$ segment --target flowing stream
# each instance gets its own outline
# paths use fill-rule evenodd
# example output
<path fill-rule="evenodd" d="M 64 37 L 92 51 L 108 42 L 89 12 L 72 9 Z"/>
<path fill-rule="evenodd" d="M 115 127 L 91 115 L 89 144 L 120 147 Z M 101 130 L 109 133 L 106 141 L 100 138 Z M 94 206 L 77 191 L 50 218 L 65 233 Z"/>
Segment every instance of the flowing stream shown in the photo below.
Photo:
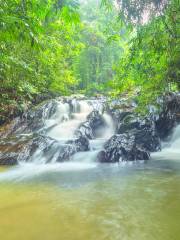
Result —
<path fill-rule="evenodd" d="M 180 126 L 176 127 L 170 140 L 163 144 L 162 152 L 152 153 L 152 159 L 146 162 L 137 162 L 113 164 L 97 164 L 96 158 L 104 143 L 114 132 L 114 127 L 110 116 L 102 113 L 106 126 L 99 131 L 98 137 L 90 141 L 90 151 L 75 153 L 69 162 L 57 163 L 55 153 L 51 162 L 46 165 L 40 150 L 33 155 L 31 162 L 27 163 L 20 161 L 19 166 L 8 168 L 0 168 L 0 240 L 17 240 L 21 239 L 32 240 L 42 239 L 47 240 L 141 240 L 180 240 L 180 234 L 179 230 L 180 212 Z M 49 119 L 45 119 L 46 135 L 55 139 L 61 144 L 75 137 L 74 133 L 78 126 L 85 121 L 89 113 L 95 108 L 101 111 L 101 107 L 95 102 L 82 100 L 78 102 L 74 99 L 73 108 L 67 103 L 58 102 L 57 112 Z"/>

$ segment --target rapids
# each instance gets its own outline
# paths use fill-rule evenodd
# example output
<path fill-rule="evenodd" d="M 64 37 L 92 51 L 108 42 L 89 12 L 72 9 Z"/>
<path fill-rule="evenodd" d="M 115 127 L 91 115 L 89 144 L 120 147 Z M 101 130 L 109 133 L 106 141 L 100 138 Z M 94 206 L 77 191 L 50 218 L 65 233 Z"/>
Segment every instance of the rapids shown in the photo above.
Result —
<path fill-rule="evenodd" d="M 111 117 L 102 111 L 101 106 L 95 102 L 82 100 L 78 102 L 74 100 L 73 105 L 59 101 L 56 112 L 49 118 L 45 118 L 45 134 L 56 140 L 60 144 L 64 144 L 67 140 L 76 138 L 74 133 L 78 126 L 85 121 L 89 113 L 95 108 L 99 109 L 106 123 L 96 138 L 90 140 L 90 150 L 85 152 L 76 152 L 68 162 L 58 163 L 54 154 L 51 162 L 45 164 L 46 160 L 40 148 L 35 153 L 29 163 L 25 162 L 21 159 L 18 166 L 7 168 L 0 168 L 0 240 L 17 240 L 21 239 L 32 240 L 40 239 L 49 240 L 93 240 L 97 239 L 102 240 L 179 240 L 180 198 L 180 126 L 176 127 L 172 135 L 167 142 L 163 144 L 162 152 L 153 153 L 150 161 L 121 162 L 116 164 L 101 164 L 96 162 L 96 158 L 104 143 L 115 131 Z"/>
<path fill-rule="evenodd" d="M 19 160 L 19 165 L 4 173 L 0 175 L 0 179 L 6 179 L 8 180 L 13 179 L 17 181 L 26 178 L 30 178 L 44 172 L 59 171 L 73 171 L 89 169 L 96 167 L 97 165 L 96 161 L 97 155 L 102 148 L 104 144 L 113 134 L 115 130 L 113 122 L 111 118 L 107 113 L 103 113 L 103 104 L 96 100 L 82 100 L 78 101 L 74 98 L 71 103 L 63 103 L 61 100 L 57 101 L 57 106 L 56 111 L 50 118 L 46 117 L 48 112 L 45 108 L 43 113 L 45 124 L 44 128 L 45 135 L 54 139 L 58 142 L 59 146 L 65 145 L 67 141 L 76 138 L 75 132 L 79 125 L 86 121 L 87 116 L 94 110 L 98 110 L 102 115 L 106 125 L 98 130 L 98 137 L 88 141 L 90 145 L 90 150 L 85 152 L 78 152 L 74 154 L 71 158 L 69 162 L 57 163 L 58 152 L 58 148 L 53 149 L 54 152 L 52 157 L 50 163 L 47 164 L 47 156 L 43 152 L 41 148 L 37 149 L 33 155 L 28 163 L 24 161 L 22 156 Z"/>
<path fill-rule="evenodd" d="M 152 158 L 158 159 L 156 158 L 167 160 L 171 159 L 174 160 L 180 160 L 180 125 L 178 125 L 174 130 L 172 136 L 167 140 L 169 141 L 162 143 L 163 147 L 161 152 L 158 152 L 151 154 Z"/>

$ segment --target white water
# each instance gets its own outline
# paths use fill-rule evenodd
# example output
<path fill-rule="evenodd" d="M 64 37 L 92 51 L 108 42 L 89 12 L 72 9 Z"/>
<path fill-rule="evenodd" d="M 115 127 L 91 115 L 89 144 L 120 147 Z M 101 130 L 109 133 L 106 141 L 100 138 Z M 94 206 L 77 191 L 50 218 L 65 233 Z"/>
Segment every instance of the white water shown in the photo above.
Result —
<path fill-rule="evenodd" d="M 152 154 L 152 159 L 156 158 L 157 159 L 169 160 L 170 159 L 175 160 L 179 160 L 180 156 L 180 125 L 178 125 L 174 130 L 172 135 L 168 143 L 163 143 L 163 147 L 161 152 L 157 152 Z"/>
<path fill-rule="evenodd" d="M 46 121 L 47 128 L 48 127 L 55 125 L 54 126 L 48 133 L 47 135 L 57 140 L 68 140 L 73 138 L 74 137 L 74 133 L 75 131 L 81 123 L 85 121 L 88 114 L 93 110 L 92 106 L 89 105 L 87 101 L 81 101 L 77 102 L 76 100 L 73 100 L 73 111 L 71 114 L 69 104 L 60 102 L 58 104 L 58 109 L 57 111 L 52 118 Z M 79 108 L 81 110 L 78 112 Z"/>
<path fill-rule="evenodd" d="M 108 114 L 105 113 L 102 115 L 106 123 L 106 127 L 102 127 L 99 133 L 99 137 L 90 141 L 90 151 L 86 152 L 79 152 L 73 155 L 69 162 L 59 163 L 56 162 L 59 153 L 58 151 L 58 147 L 54 149 L 52 156 L 48 164 L 44 164 L 47 162 L 46 156 L 40 148 L 36 151 L 32 158 L 30 163 L 20 162 L 20 165 L 5 173 L 1 173 L 0 180 L 5 179 L 18 181 L 24 179 L 29 178 L 48 172 L 55 172 L 78 171 L 85 170 L 97 167 L 96 159 L 98 154 L 101 150 L 105 142 L 113 135 L 115 131 L 112 119 Z M 71 110 L 69 104 L 59 101 L 56 113 L 49 119 L 45 120 L 47 129 L 49 127 L 49 131 L 47 131 L 47 135 L 54 139 L 58 141 L 59 147 L 63 144 L 68 140 L 74 138 L 74 133 L 75 131 L 81 123 L 85 122 L 88 115 L 96 106 L 100 112 L 102 112 L 101 105 L 97 106 L 96 102 L 90 101 L 90 102 L 82 100 L 83 101 L 79 101 L 73 100 L 73 107 Z M 180 125 L 175 128 L 171 138 L 169 142 L 165 144 L 161 152 L 153 153 L 152 155 L 152 159 L 178 160 L 180 156 Z"/>
<path fill-rule="evenodd" d="M 44 173 L 54 171 L 62 172 L 67 171 L 79 171 L 94 168 L 98 165 L 97 164 L 96 159 L 99 152 L 103 147 L 104 143 L 112 136 L 114 132 L 114 128 L 113 123 L 111 118 L 108 114 L 104 113 L 103 116 L 107 127 L 102 127 L 99 132 L 100 138 L 90 140 L 90 151 L 86 152 L 79 152 L 73 155 L 69 162 L 57 163 L 56 160 L 59 153 L 57 148 L 55 148 L 51 159 L 48 164 L 44 164 L 47 162 L 47 157 L 40 148 L 35 152 L 31 159 L 30 163 L 26 163 L 21 160 L 19 165 L 13 169 L 7 172 L 1 174 L 0 180 L 6 179 L 11 180 L 21 181 L 23 179 L 31 178 Z M 59 146 L 66 143 L 66 141 L 74 138 L 74 133 L 75 131 L 81 123 L 85 122 L 89 113 L 95 109 L 102 113 L 102 105 L 95 101 L 86 101 L 84 100 L 78 101 L 74 99 L 72 102 L 72 109 L 70 109 L 70 105 L 61 101 L 58 101 L 57 111 L 55 113 L 50 119 L 46 119 L 45 122 L 47 131 L 46 135 L 58 141 Z"/>

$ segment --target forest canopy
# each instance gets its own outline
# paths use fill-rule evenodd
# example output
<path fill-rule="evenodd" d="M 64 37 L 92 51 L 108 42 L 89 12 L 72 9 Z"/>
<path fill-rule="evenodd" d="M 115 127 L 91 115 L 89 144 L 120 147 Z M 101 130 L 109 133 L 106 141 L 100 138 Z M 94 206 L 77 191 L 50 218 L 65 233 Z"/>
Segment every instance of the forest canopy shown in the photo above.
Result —
<path fill-rule="evenodd" d="M 31 101 L 34 96 L 46 92 L 52 92 L 62 95 L 69 95 L 73 93 L 82 93 L 90 95 L 101 94 L 118 97 L 121 93 L 132 94 L 138 91 L 138 97 L 139 105 L 143 108 L 149 104 L 156 101 L 157 97 L 170 90 L 179 90 L 180 86 L 179 74 L 180 60 L 180 52 L 179 41 L 180 29 L 179 25 L 180 17 L 180 0 L 111 0 L 12 0 L 0 0 L 0 90 L 1 94 L 0 115 L 17 107 L 22 110 L 25 104 Z"/>

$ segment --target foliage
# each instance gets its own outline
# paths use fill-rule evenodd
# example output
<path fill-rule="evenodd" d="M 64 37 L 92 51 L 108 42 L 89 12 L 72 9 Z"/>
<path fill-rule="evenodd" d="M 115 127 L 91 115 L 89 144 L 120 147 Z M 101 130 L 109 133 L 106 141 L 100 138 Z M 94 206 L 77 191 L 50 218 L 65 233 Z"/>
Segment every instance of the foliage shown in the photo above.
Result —
<path fill-rule="evenodd" d="M 106 83 L 111 80 L 114 76 L 114 72 L 113 67 L 119 59 L 122 54 L 123 50 L 122 44 L 124 41 L 125 35 L 118 32 L 122 28 L 121 23 L 118 19 L 118 13 L 115 9 L 111 8 L 111 10 L 107 12 L 107 8 L 100 7 L 100 1 L 90 0 L 84 3 L 83 3 L 80 9 L 81 18 L 83 23 L 83 28 L 81 32 L 81 41 L 84 45 L 84 47 L 80 53 L 75 59 L 74 66 L 75 74 L 79 81 L 78 89 L 85 89 L 86 94 L 107 93 L 109 89 Z"/>
<path fill-rule="evenodd" d="M 116 68 L 116 75 L 113 81 L 114 85 L 111 84 L 113 91 L 117 94 L 124 92 L 138 91 L 139 93 L 138 98 L 140 110 L 144 110 L 144 107 L 156 102 L 158 96 L 163 94 L 168 91 L 180 88 L 179 75 L 180 59 L 179 48 L 180 40 L 179 42 L 180 31 L 178 24 L 180 17 L 180 6 L 178 0 L 172 0 L 166 8 L 163 13 L 149 20 L 146 24 L 138 25 L 135 36 L 129 41 L 126 53 L 117 65 Z"/>
<path fill-rule="evenodd" d="M 12 100 L 16 106 L 20 104 L 18 103 L 26 99 L 31 99 L 33 95 L 46 91 L 49 89 L 53 91 L 61 91 L 61 95 L 67 93 L 67 89 L 71 88 L 75 83 L 76 81 L 72 73 L 72 63 L 71 59 L 79 50 L 80 46 L 78 40 L 77 42 L 80 24 L 77 1 L 37 0 L 1 0 L 0 3 L 1 8 L 0 12 L 0 78 L 1 84 L 0 88 L 1 94 L 1 112 L 3 112 L 3 104 L 8 105 L 8 100 Z M 4 92 L 7 97 L 3 97 Z"/>
<path fill-rule="evenodd" d="M 0 117 L 7 113 L 12 113 L 18 109 L 22 110 L 36 95 L 50 91 L 63 95 L 79 92 L 92 95 L 98 93 L 116 96 L 122 93 L 134 94 L 138 92 L 138 101 L 141 109 L 153 102 L 156 102 L 157 97 L 167 91 L 180 89 L 179 74 L 180 61 L 179 46 L 180 29 L 178 24 L 180 19 L 180 7 L 179 0 L 80 0 L 0 0 Z"/>

